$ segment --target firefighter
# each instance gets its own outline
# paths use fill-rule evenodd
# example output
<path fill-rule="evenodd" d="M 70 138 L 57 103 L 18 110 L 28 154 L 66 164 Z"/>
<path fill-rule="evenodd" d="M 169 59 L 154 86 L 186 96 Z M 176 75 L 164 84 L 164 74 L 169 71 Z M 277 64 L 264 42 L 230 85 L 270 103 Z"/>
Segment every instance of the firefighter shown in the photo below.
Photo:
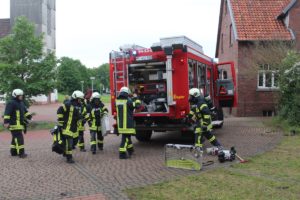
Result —
<path fill-rule="evenodd" d="M 203 97 L 201 95 L 200 90 L 196 88 L 193 88 L 189 90 L 189 101 L 191 105 L 191 110 L 188 116 L 189 119 L 194 118 L 196 127 L 195 130 L 195 147 L 199 149 L 200 150 L 202 150 L 203 144 L 203 136 L 205 136 L 209 141 L 212 145 L 217 146 L 220 150 L 223 149 L 221 145 L 214 135 L 212 133 L 212 126 L 211 113 L 208 106 L 205 101 Z"/>
<path fill-rule="evenodd" d="M 133 115 L 135 107 L 135 104 L 129 96 L 130 92 L 130 90 L 126 87 L 122 87 L 120 91 L 120 93 L 116 101 L 117 115 L 117 123 L 118 133 L 122 135 L 121 144 L 120 143 L 119 154 L 119 158 L 122 159 L 126 159 L 130 157 L 133 154 L 134 150 L 133 145 L 131 140 L 131 136 L 136 134 L 135 127 L 134 129 L 134 124 Z"/>
<path fill-rule="evenodd" d="M 12 135 L 12 139 L 10 153 L 11 151 L 11 156 L 18 156 L 21 158 L 26 158 L 27 154 L 25 153 L 23 131 L 25 135 L 26 133 L 26 126 L 28 122 L 28 120 L 31 120 L 32 116 L 27 110 L 27 109 L 23 101 L 24 97 L 24 92 L 20 89 L 15 89 L 12 93 L 12 100 L 8 102 L 5 109 L 4 120 L 4 127 L 10 130 Z"/>
<path fill-rule="evenodd" d="M 64 156 L 66 157 L 67 161 L 67 163 L 74 163 L 73 156 L 72 158 L 73 138 L 75 133 L 76 135 L 78 127 L 78 122 L 82 119 L 80 111 L 78 108 L 81 104 L 82 98 L 83 100 L 84 94 L 80 91 L 74 91 L 71 97 L 71 101 L 66 101 L 63 105 L 59 107 L 57 111 L 58 123 L 61 129 L 62 129 L 62 133 L 64 138 L 65 150 Z"/>
<path fill-rule="evenodd" d="M 89 113 L 87 109 L 89 109 L 88 108 L 87 104 L 86 104 L 84 99 L 82 99 L 80 107 L 78 107 L 79 110 L 83 119 L 80 119 L 78 122 L 78 134 L 75 135 L 74 139 L 73 150 L 77 144 L 81 152 L 86 152 L 85 148 L 84 139 L 84 132 L 85 128 L 84 126 L 86 122 L 89 118 Z M 77 136 L 79 137 L 76 137 Z"/>
<path fill-rule="evenodd" d="M 96 151 L 97 145 L 99 150 L 103 150 L 104 138 L 101 131 L 101 117 L 102 119 L 103 115 L 108 114 L 108 110 L 103 103 L 102 103 L 100 94 L 98 92 L 94 92 L 91 97 L 91 102 L 90 107 L 91 105 L 89 124 L 90 128 L 91 140 L 90 139 L 91 150 L 92 154 L 96 154 Z"/>

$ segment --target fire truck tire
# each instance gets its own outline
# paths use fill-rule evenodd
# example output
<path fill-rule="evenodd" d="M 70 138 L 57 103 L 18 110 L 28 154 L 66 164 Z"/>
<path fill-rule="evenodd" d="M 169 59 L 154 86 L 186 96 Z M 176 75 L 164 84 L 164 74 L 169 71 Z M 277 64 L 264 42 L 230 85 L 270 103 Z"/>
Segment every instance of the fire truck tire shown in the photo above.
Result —
<path fill-rule="evenodd" d="M 137 131 L 136 134 L 136 139 L 141 142 L 147 142 L 151 140 L 152 132 L 151 130 L 146 130 L 148 131 Z"/>

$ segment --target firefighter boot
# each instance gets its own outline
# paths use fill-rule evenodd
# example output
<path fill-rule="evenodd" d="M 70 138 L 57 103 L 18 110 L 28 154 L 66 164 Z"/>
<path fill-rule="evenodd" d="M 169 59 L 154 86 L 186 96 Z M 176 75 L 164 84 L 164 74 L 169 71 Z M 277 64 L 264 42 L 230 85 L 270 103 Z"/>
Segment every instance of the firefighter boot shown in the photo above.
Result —
<path fill-rule="evenodd" d="M 71 164 L 75 163 L 72 157 L 72 155 L 68 155 L 66 156 L 67 158 L 67 163 Z"/>
<path fill-rule="evenodd" d="M 102 144 L 98 144 L 98 149 L 102 151 L 103 149 L 103 142 Z"/>
<path fill-rule="evenodd" d="M 119 155 L 119 159 L 127 159 L 128 157 L 126 153 L 127 152 L 120 152 Z"/>
<path fill-rule="evenodd" d="M 130 158 L 134 153 L 134 148 L 131 148 L 127 149 L 127 151 Z"/>

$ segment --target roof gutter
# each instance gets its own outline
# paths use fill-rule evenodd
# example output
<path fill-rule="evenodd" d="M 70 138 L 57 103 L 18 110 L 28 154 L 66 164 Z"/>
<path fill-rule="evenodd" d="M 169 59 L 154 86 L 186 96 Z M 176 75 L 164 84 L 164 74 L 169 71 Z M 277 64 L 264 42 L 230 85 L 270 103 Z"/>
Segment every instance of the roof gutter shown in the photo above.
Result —
<path fill-rule="evenodd" d="M 230 16 L 232 23 L 233 31 L 235 39 L 237 40 L 239 39 L 238 36 L 237 31 L 236 24 L 235 20 L 234 15 L 231 4 L 231 0 L 227 0 L 228 7 Z"/>

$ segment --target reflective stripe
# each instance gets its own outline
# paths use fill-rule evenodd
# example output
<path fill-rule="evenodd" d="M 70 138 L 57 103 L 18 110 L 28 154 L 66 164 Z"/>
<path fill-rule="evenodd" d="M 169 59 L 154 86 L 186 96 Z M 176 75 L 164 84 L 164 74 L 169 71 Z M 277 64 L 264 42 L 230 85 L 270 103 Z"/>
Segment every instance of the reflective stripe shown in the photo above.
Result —
<path fill-rule="evenodd" d="M 16 149 L 16 146 L 14 145 L 9 146 L 13 149 Z"/>
<path fill-rule="evenodd" d="M 202 104 L 200 108 L 201 111 L 204 107 L 207 107 L 207 104 Z"/>
<path fill-rule="evenodd" d="M 77 133 L 73 133 L 73 138 L 78 138 L 79 136 L 79 132 L 75 132 Z"/>
<path fill-rule="evenodd" d="M 98 143 L 96 141 L 92 141 L 91 140 L 90 145 L 96 145 Z"/>
<path fill-rule="evenodd" d="M 24 126 L 22 125 L 10 125 L 9 130 L 12 130 L 10 131 L 15 130 L 24 130 Z"/>
<path fill-rule="evenodd" d="M 127 104 L 126 102 L 123 106 L 123 129 L 127 129 Z"/>
<path fill-rule="evenodd" d="M 122 152 L 126 152 L 126 148 L 119 148 L 119 151 Z"/>
<path fill-rule="evenodd" d="M 78 143 L 78 147 L 84 147 L 84 143 Z"/>
<path fill-rule="evenodd" d="M 194 111 L 191 110 L 189 113 L 190 115 L 194 115 L 195 114 Z"/>
<path fill-rule="evenodd" d="M 121 134 L 136 134 L 136 130 L 134 128 L 128 129 L 121 128 L 123 129 L 119 128 L 118 127 L 118 132 Z"/>
<path fill-rule="evenodd" d="M 25 117 L 27 117 L 31 115 L 31 113 L 27 112 L 26 114 L 25 112 Z"/>
<path fill-rule="evenodd" d="M 66 152 L 65 153 L 69 155 L 73 154 L 72 153 L 72 149 L 71 151 L 68 150 L 69 148 L 68 149 L 69 145 L 68 140 L 66 140 Z"/>
<path fill-rule="evenodd" d="M 195 133 L 202 133 L 202 129 L 198 127 L 197 129 L 196 127 Z"/>
<path fill-rule="evenodd" d="M 133 148 L 133 144 L 129 144 L 127 148 L 128 149 L 129 149 Z"/>
<path fill-rule="evenodd" d="M 103 140 L 97 140 L 98 145 L 99 144 L 103 144 L 104 143 Z"/>
<path fill-rule="evenodd" d="M 125 146 L 124 146 L 126 150 L 128 147 L 128 138 L 126 138 L 125 141 Z"/>
<path fill-rule="evenodd" d="M 204 115 L 204 119 L 210 119 L 210 115 Z"/>
<path fill-rule="evenodd" d="M 19 151 L 20 151 L 18 142 L 17 138 L 15 138 L 15 142 L 16 146 L 15 144 L 17 153 L 19 156 Z"/>
<path fill-rule="evenodd" d="M 58 119 L 59 118 L 63 118 L 63 114 L 57 114 Z"/>
<path fill-rule="evenodd" d="M 70 109 L 68 120 L 66 129 L 63 130 L 63 134 L 65 135 L 69 135 L 69 136 L 73 137 L 74 133 L 70 130 L 73 116 L 74 108 L 75 107 L 71 106 Z"/>
<path fill-rule="evenodd" d="M 213 142 L 216 138 L 214 135 L 210 140 L 209 138 L 209 142 Z"/>
<path fill-rule="evenodd" d="M 63 106 L 62 106 L 64 111 L 66 112 L 66 107 L 64 103 Z"/>
<path fill-rule="evenodd" d="M 4 118 L 5 119 L 9 119 L 12 118 L 8 115 L 5 115 Z"/>

